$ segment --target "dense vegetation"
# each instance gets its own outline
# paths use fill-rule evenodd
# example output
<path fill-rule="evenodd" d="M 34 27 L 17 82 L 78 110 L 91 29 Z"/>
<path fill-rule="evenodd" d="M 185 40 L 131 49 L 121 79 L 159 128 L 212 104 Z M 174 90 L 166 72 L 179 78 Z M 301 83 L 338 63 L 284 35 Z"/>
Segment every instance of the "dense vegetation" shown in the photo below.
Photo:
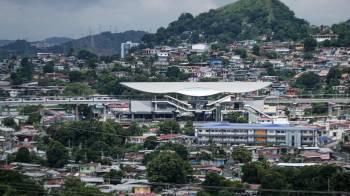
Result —
<path fill-rule="evenodd" d="M 28 177 L 19 173 L 15 171 L 0 170 L 0 195 L 12 196 L 23 196 L 27 195 L 38 196 L 50 195 L 71 196 L 77 196 L 84 195 L 88 196 L 101 195 L 101 196 L 106 195 L 111 195 L 109 194 L 101 193 L 96 187 L 86 186 L 86 184 L 81 182 L 76 178 L 69 178 L 65 180 L 64 187 L 62 190 L 52 190 L 53 192 L 48 193 L 48 191 L 43 188 L 40 184 L 34 181 Z"/>
<path fill-rule="evenodd" d="M 308 23 L 301 19 L 296 18 L 293 12 L 284 4 L 277 0 L 241 0 L 237 2 L 220 8 L 215 10 L 211 10 L 207 13 L 203 13 L 196 17 L 188 13 L 182 14 L 177 21 L 170 23 L 167 28 L 162 27 L 157 30 L 156 34 L 149 34 L 145 35 L 144 40 L 146 43 L 175 45 L 184 40 L 196 43 L 206 41 L 218 41 L 227 43 L 237 39 L 255 39 L 261 36 L 267 36 L 267 39 L 280 40 L 298 40 L 307 36 L 309 30 Z"/>
<path fill-rule="evenodd" d="M 15 171 L 0 170 L 0 195 L 31 195 L 33 196 L 46 195 L 46 193 L 43 187 L 29 178 L 29 177 L 23 175 Z"/>
<path fill-rule="evenodd" d="M 104 156 L 111 156 L 115 158 L 122 154 L 121 150 L 124 144 L 125 144 L 126 136 L 133 134 L 133 130 L 125 130 L 117 123 L 110 121 L 105 122 L 93 121 L 79 121 L 73 122 L 50 127 L 48 130 L 48 132 L 53 139 L 62 144 L 66 147 L 71 147 L 73 156 L 76 162 L 94 162 L 101 161 L 101 152 L 103 152 Z M 48 146 L 54 146 L 59 149 L 60 144 L 55 143 Z M 60 153 L 64 157 L 65 157 L 64 153 Z M 58 150 L 53 151 L 57 152 Z"/>
<path fill-rule="evenodd" d="M 182 183 L 186 182 L 189 174 L 191 174 L 192 169 L 189 163 L 184 160 L 178 155 L 176 153 L 162 152 L 161 152 L 147 164 L 147 176 L 149 180 L 153 182 L 172 183 Z"/>
<path fill-rule="evenodd" d="M 345 47 L 349 47 L 350 45 L 350 23 L 349 21 L 341 23 L 332 25 L 331 29 L 332 29 L 333 32 L 339 36 L 337 40 L 327 41 L 323 42 L 324 46 L 328 46 Z"/>
<path fill-rule="evenodd" d="M 284 168 L 272 167 L 265 163 L 267 162 L 253 162 L 243 166 L 243 174 L 242 179 L 246 182 L 254 184 L 261 184 L 263 189 L 278 189 L 318 191 L 349 191 L 349 187 L 345 184 L 349 184 L 349 174 L 341 170 L 341 168 L 332 165 L 328 165 L 310 166 L 299 168 Z M 275 193 L 275 195 L 283 195 L 286 193 Z"/>
<path fill-rule="evenodd" d="M 65 53 L 69 53 L 73 51 L 77 52 L 83 49 L 87 50 L 92 51 L 102 56 L 115 55 L 120 53 L 120 44 L 129 41 L 136 42 L 140 42 L 142 37 L 146 34 L 142 31 L 125 31 L 127 32 L 117 33 L 104 32 L 99 34 L 83 37 L 79 39 L 71 40 L 51 47 L 45 48 L 38 48 L 32 45 L 32 43 L 24 40 L 18 40 L 10 42 L 6 45 L 0 46 L 0 57 L 4 57 L 14 55 L 24 55 L 22 56 L 30 55 L 28 56 L 36 55 L 37 52 L 44 52 Z"/>

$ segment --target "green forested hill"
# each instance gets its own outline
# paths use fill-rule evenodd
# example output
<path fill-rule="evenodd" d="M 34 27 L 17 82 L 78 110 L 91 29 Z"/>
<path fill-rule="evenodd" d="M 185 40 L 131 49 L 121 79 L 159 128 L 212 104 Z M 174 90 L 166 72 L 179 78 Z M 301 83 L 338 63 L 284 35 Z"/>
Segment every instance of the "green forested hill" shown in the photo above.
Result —
<path fill-rule="evenodd" d="M 217 9 L 199 15 L 195 17 L 187 13 L 180 16 L 178 20 L 173 22 L 166 28 L 161 28 L 154 34 L 149 34 L 144 37 L 145 43 L 164 44 L 176 44 L 184 40 L 195 42 L 206 41 L 213 41 L 230 42 L 234 40 L 251 39 L 255 39 L 261 36 L 266 35 L 268 39 L 277 40 L 295 40 L 302 39 L 308 35 L 309 25 L 305 20 L 296 18 L 294 12 L 290 10 L 287 6 L 278 0 L 240 0 L 236 2 Z"/>
<path fill-rule="evenodd" d="M 339 36 L 337 40 L 330 41 L 325 43 L 326 47 L 328 45 L 332 46 L 343 47 L 350 47 L 350 18 L 348 21 L 337 24 L 332 25 L 332 31 Z"/>

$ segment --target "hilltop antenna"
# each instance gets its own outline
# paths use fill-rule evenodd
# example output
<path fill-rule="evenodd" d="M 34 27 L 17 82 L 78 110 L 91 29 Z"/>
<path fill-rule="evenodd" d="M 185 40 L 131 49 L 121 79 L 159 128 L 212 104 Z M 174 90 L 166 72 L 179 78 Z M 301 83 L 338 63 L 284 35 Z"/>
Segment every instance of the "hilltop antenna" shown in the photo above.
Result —
<path fill-rule="evenodd" d="M 89 31 L 90 43 L 90 47 L 93 48 L 95 44 L 94 43 L 94 36 L 91 34 L 93 34 L 93 30 L 92 32 L 91 27 L 89 27 Z"/>
<path fill-rule="evenodd" d="M 94 38 L 93 34 L 92 36 L 93 32 L 89 26 L 89 31 L 90 43 L 90 47 L 93 48 L 94 48 Z"/>
<path fill-rule="evenodd" d="M 114 27 L 114 33 L 118 33 L 118 26 L 116 24 Z"/>
<path fill-rule="evenodd" d="M 99 33 L 102 33 L 102 28 L 101 24 L 98 25 Z"/>

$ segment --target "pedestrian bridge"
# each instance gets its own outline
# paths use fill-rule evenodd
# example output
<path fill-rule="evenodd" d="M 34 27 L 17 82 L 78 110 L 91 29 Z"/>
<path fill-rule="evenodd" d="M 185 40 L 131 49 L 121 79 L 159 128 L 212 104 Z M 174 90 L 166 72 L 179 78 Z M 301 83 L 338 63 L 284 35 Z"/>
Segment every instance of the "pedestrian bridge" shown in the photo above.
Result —
<path fill-rule="evenodd" d="M 57 105 L 61 104 L 66 105 L 89 104 L 107 104 L 119 102 L 122 100 L 118 98 L 111 96 L 90 96 L 88 97 L 32 97 L 12 98 L 2 99 L 0 102 L 1 107 L 2 106 L 8 106 L 29 105 Z"/>
<path fill-rule="evenodd" d="M 123 96 L 86 96 L 88 97 L 80 96 L 57 96 L 55 97 L 30 97 L 8 98 L 4 98 L 0 99 L 0 106 L 9 106 L 32 105 L 60 105 L 58 104 L 66 105 L 70 105 L 89 104 L 93 105 L 104 104 L 108 104 L 122 102 L 128 102 L 134 99 Z M 294 97 L 290 98 L 286 97 L 266 97 L 264 100 L 266 104 L 290 104 L 323 103 L 350 103 L 350 97 L 346 96 L 339 96 L 335 97 Z M 185 104 L 180 104 L 180 100 L 170 100 L 166 97 L 164 98 L 156 99 L 156 101 L 164 101 L 179 105 L 183 107 L 190 107 Z M 245 97 L 240 99 L 245 100 Z M 135 100 L 139 100 L 137 97 Z M 154 101 L 153 99 L 148 101 Z M 246 100 L 251 100 L 250 98 Z"/>

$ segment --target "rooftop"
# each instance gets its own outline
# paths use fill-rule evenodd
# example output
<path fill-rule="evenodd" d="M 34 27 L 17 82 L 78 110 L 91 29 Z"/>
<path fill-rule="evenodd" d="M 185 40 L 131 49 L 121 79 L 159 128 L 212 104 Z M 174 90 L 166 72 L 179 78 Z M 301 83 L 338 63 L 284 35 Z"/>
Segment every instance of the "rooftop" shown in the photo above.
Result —
<path fill-rule="evenodd" d="M 267 130 L 265 129 L 280 130 L 317 130 L 317 129 L 309 127 L 301 126 L 297 126 L 286 124 L 258 124 L 240 123 L 205 123 L 201 124 L 197 124 L 196 127 L 206 129 L 258 129 Z"/>
<path fill-rule="evenodd" d="M 157 94 L 161 94 L 176 93 L 191 96 L 197 97 L 204 96 L 209 96 L 222 93 L 238 94 L 256 91 L 268 87 L 273 83 L 267 82 L 123 82 L 121 84 L 129 88 L 140 91 L 145 92 Z"/>

